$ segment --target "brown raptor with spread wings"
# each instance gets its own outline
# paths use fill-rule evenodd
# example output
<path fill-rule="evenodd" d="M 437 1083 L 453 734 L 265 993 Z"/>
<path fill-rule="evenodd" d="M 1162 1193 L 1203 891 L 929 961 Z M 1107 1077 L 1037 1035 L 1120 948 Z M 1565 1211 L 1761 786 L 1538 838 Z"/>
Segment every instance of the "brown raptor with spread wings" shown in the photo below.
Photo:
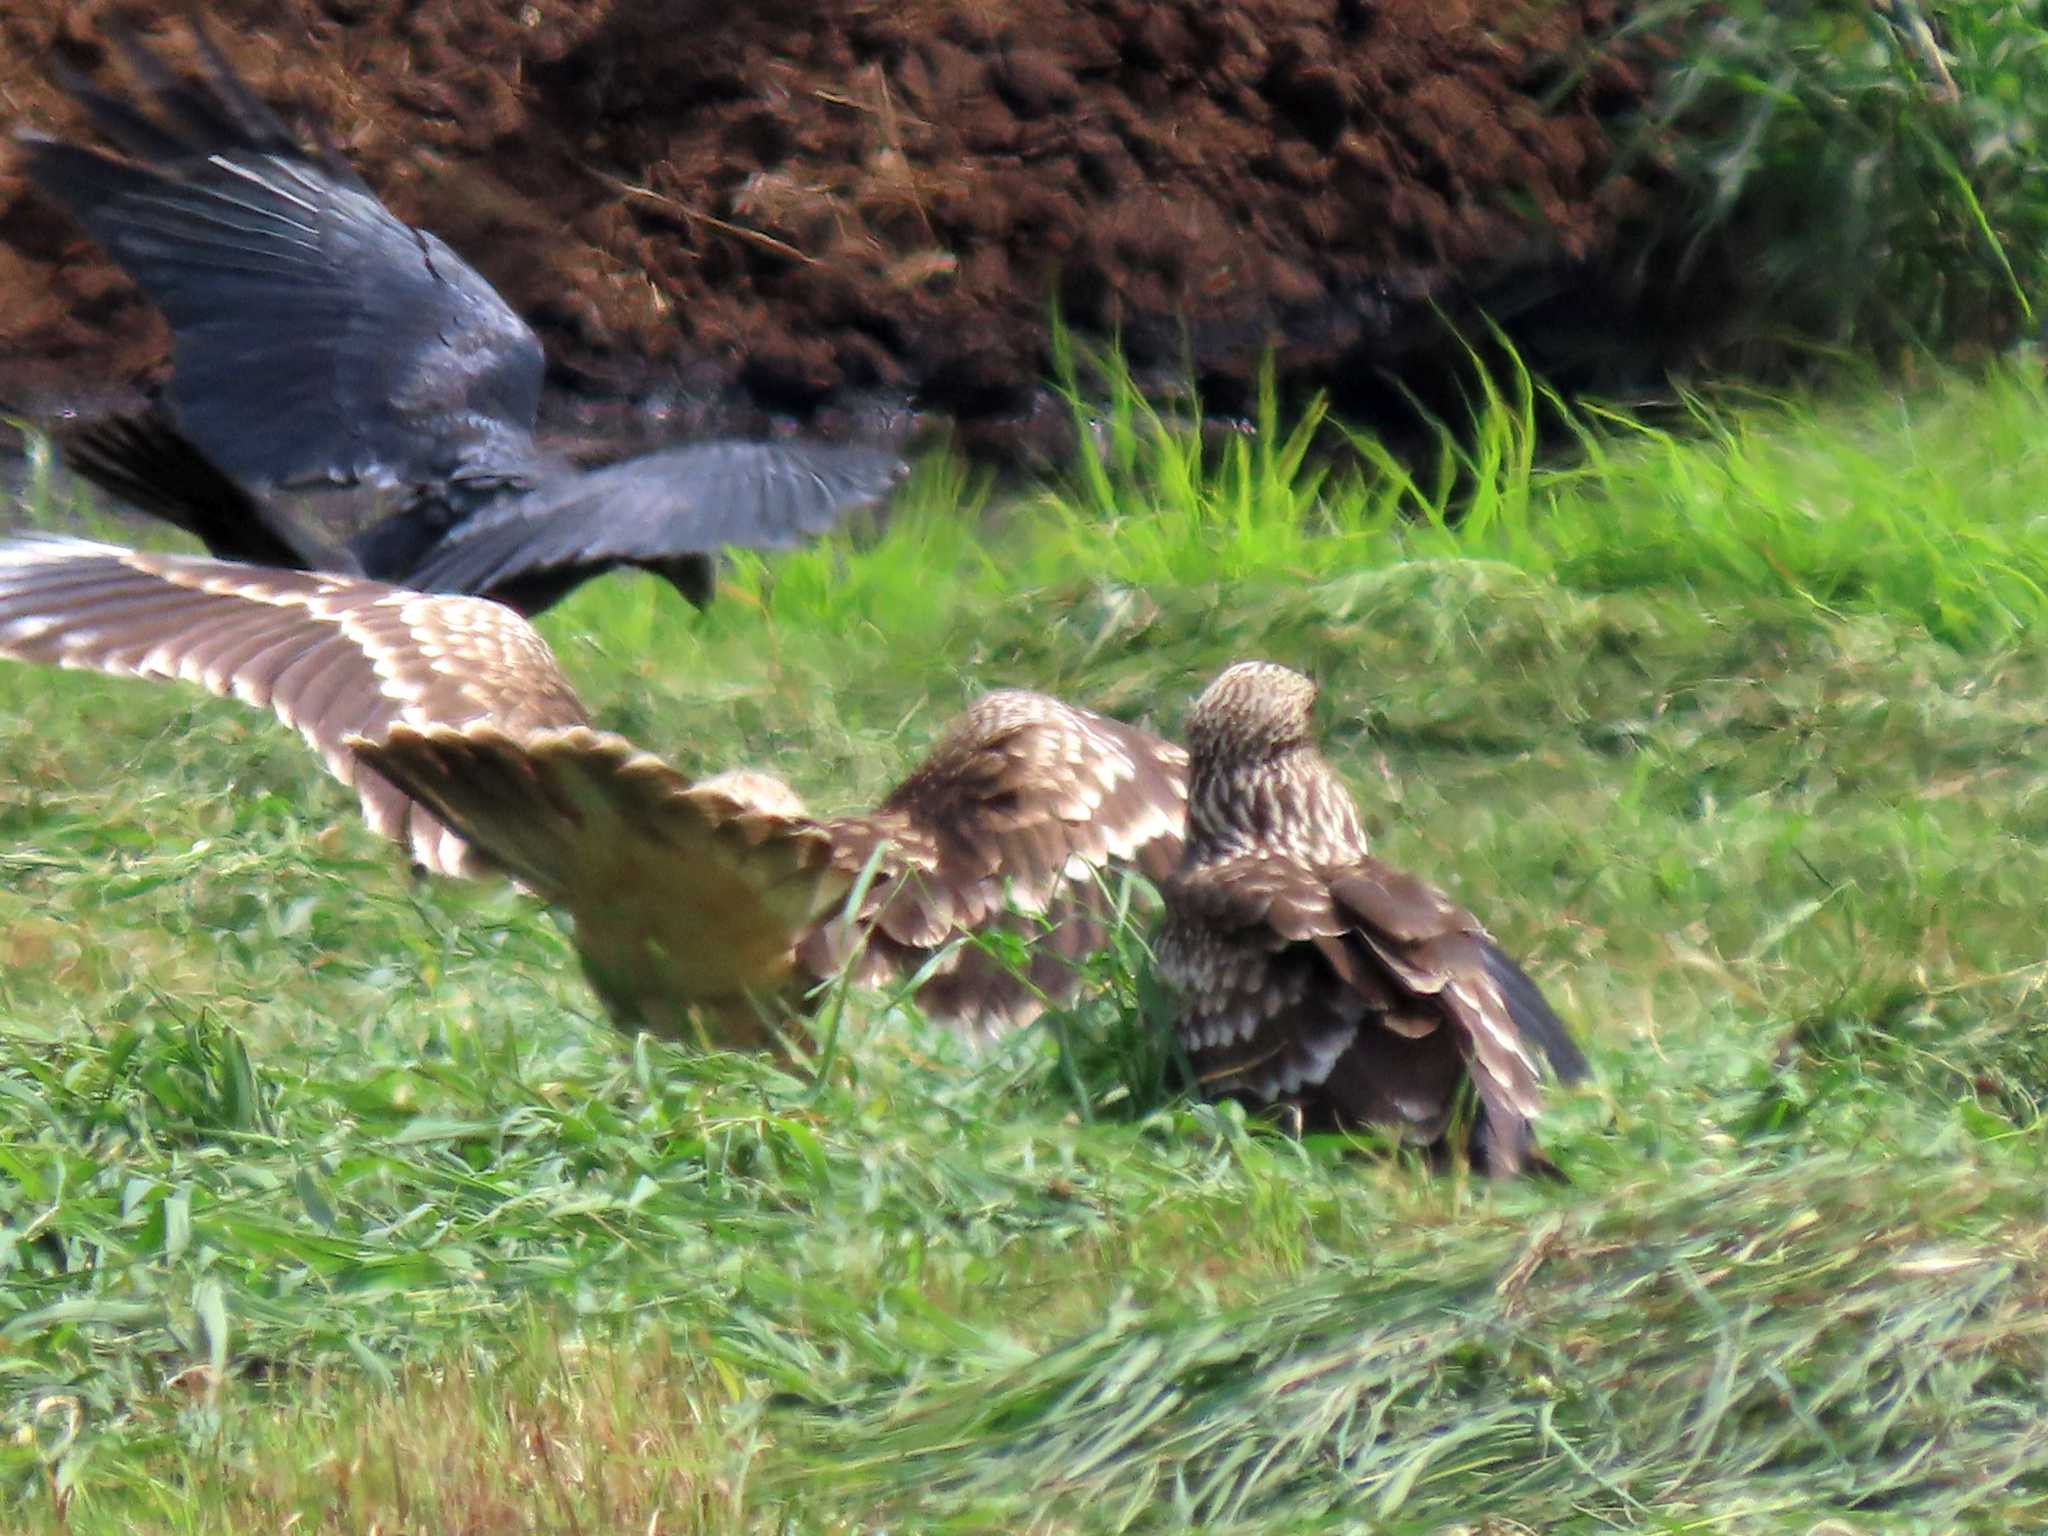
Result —
<path fill-rule="evenodd" d="M 1180 868 L 1161 885 L 1168 915 L 1155 948 L 1161 973 L 1179 1000 L 1178 1032 L 1207 1089 L 1259 1103 L 1285 1103 L 1326 1124 L 1389 1124 L 1427 1144 L 1444 1137 L 1462 1080 L 1470 1077 L 1480 1102 L 1473 1157 L 1492 1172 L 1519 1173 L 1536 1157 L 1530 1129 L 1542 1105 L 1540 1052 L 1562 1080 L 1584 1076 L 1586 1061 L 1535 984 L 1470 915 L 1425 882 L 1369 856 L 1351 796 L 1315 750 L 1310 717 L 1317 690 L 1308 678 L 1276 664 L 1246 661 L 1224 671 L 1196 701 L 1185 723 L 1190 760 L 1187 835 Z"/>
<path fill-rule="evenodd" d="M 871 814 L 815 817 L 780 780 L 746 771 L 693 782 L 628 740 L 596 730 L 542 638 L 513 610 L 480 598 L 416 593 L 357 578 L 255 567 L 44 536 L 0 541 L 0 656 L 136 676 L 186 680 L 272 711 L 306 737 L 336 777 L 356 788 L 372 828 L 402 841 L 425 869 L 456 876 L 508 875 L 571 915 L 575 942 L 593 984 L 620 1022 L 686 1038 L 760 1043 L 760 999 L 832 975 L 849 960 L 864 981 L 926 973 L 919 1000 L 931 1015 L 981 1033 L 1025 1023 L 1074 978 L 1070 961 L 1098 942 L 1097 872 L 1128 863 L 1160 876 L 1177 859 L 1185 804 L 1185 753 L 1148 733 L 1034 692 L 986 694 L 953 723 L 923 762 Z M 1022 925 L 1037 943 L 1029 973 L 1020 979 L 954 939 L 1002 924 Z"/>

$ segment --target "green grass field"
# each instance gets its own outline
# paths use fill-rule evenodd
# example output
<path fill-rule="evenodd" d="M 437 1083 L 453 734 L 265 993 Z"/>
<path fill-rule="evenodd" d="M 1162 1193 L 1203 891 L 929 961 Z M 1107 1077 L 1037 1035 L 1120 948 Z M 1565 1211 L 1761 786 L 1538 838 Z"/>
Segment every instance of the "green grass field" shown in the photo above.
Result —
<path fill-rule="evenodd" d="M 542 626 L 602 719 L 694 770 L 771 765 L 827 810 L 867 803 L 976 690 L 1026 684 L 1173 731 L 1197 687 L 1228 658 L 1266 655 L 1321 678 L 1328 750 L 1357 792 L 1378 847 L 1474 906 L 1582 1032 L 1597 1081 L 1558 1100 L 1543 1137 L 1570 1183 L 1498 1186 L 1360 1142 L 1297 1140 L 1190 1098 L 1161 1037 L 1143 890 L 1081 1004 L 995 1053 L 973 1058 L 883 996 L 850 1000 L 823 1077 L 621 1038 L 601 1020 L 551 919 L 509 892 L 412 882 L 288 731 L 195 691 L 0 666 L 0 1505 L 22 1532 L 1356 1531 L 2005 1532 L 2048 1517 L 2048 950 L 2048 652 L 2048 392 L 2028 362 L 1837 394 L 1824 405 L 1689 400 L 1659 422 L 1560 410 L 1511 373 L 1481 402 L 1480 425 L 1420 472 L 1323 473 L 1285 421 L 1208 457 L 1112 393 L 1105 472 L 999 507 L 935 462 L 882 536 L 742 568 L 701 618 L 652 583 L 597 583 Z"/>

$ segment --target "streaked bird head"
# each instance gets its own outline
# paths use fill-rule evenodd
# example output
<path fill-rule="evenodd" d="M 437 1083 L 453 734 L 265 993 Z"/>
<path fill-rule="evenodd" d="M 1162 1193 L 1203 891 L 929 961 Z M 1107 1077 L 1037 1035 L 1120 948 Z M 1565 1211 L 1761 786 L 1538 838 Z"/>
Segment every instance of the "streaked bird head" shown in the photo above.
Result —
<path fill-rule="evenodd" d="M 1184 723 L 1191 764 L 1185 864 L 1250 852 L 1285 855 L 1320 864 L 1342 862 L 1363 855 L 1367 844 L 1349 793 L 1316 752 L 1311 719 L 1318 686 L 1304 675 L 1277 663 L 1239 662 L 1222 672 L 1196 700 Z"/>
<path fill-rule="evenodd" d="M 1313 744 L 1312 711 L 1319 692 L 1315 683 L 1301 673 L 1273 662 L 1249 661 L 1233 664 L 1212 681 L 1191 707 L 1184 726 L 1188 747 L 1195 760 L 1260 760 Z"/>

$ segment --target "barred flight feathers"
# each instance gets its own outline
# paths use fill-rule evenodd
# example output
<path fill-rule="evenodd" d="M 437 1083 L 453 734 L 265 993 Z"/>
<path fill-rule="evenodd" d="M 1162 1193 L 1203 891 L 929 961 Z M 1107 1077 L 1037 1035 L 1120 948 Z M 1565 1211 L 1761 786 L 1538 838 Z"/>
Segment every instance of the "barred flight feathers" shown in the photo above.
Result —
<path fill-rule="evenodd" d="M 267 569 L 39 535 L 0 542 L 0 657 L 191 682 L 270 710 L 305 736 L 336 776 L 357 789 L 369 823 L 439 874 L 507 874 L 568 913 L 591 981 L 619 1019 L 693 1039 L 696 1014 L 710 1014 L 725 1040 L 762 1042 L 756 999 L 829 975 L 854 956 L 869 978 L 934 969 L 923 996 L 936 1015 L 982 1033 L 1025 1023 L 1074 979 L 1072 961 L 1101 939 L 1097 873 L 1121 863 L 1160 873 L 1177 859 L 1185 799 L 1185 754 L 1150 734 L 1037 694 L 1008 691 L 985 695 L 947 731 L 925 761 L 870 815 L 817 819 L 779 779 L 743 771 L 692 783 L 632 742 L 596 731 L 543 641 L 516 612 L 488 600 L 410 592 L 359 578 Z M 1037 947 L 1022 981 L 950 942 L 1001 924 L 1026 925 Z M 843 905 L 872 862 L 874 875 L 856 911 Z"/>
<path fill-rule="evenodd" d="M 372 830 L 408 845 L 416 862 L 436 873 L 475 878 L 494 868 L 380 776 L 362 773 L 342 740 L 352 733 L 380 735 L 396 722 L 495 720 L 518 730 L 581 723 L 586 712 L 543 641 L 515 612 L 483 599 L 419 594 L 347 577 L 243 566 L 206 558 L 138 551 L 57 536 L 26 536 L 0 542 L 0 657 L 120 675 L 186 681 L 273 713 L 303 736 L 338 780 L 355 787 Z"/>
<path fill-rule="evenodd" d="M 1473 1156 L 1491 1171 L 1512 1175 L 1539 1162 L 1530 1128 L 1543 1107 L 1540 1052 L 1561 1080 L 1584 1076 L 1585 1060 L 1536 986 L 1468 913 L 1425 882 L 1370 856 L 1350 796 L 1316 751 L 1310 722 L 1315 686 L 1299 674 L 1268 663 L 1241 663 L 1224 672 L 1196 702 L 1187 722 L 1191 752 L 1188 832 L 1182 864 L 1161 886 L 1168 914 L 1155 950 L 1162 975 L 1179 999 L 1178 1032 L 1208 1090 L 1265 1103 L 1284 1103 L 1335 1125 L 1386 1124 L 1429 1144 L 1448 1129 L 1460 1083 L 1469 1078 L 1481 1103 Z"/>
<path fill-rule="evenodd" d="M 946 956 L 919 996 L 934 1017 L 985 1034 L 1027 1022 L 1072 980 L 1072 955 L 1091 938 L 1096 872 L 1115 862 L 1161 868 L 1177 850 L 1183 778 L 1178 749 L 1145 733 L 1033 693 L 988 694 L 951 727 L 921 766 L 872 815 L 817 819 L 779 779 L 740 772 L 692 783 L 624 740 L 588 730 L 514 734 L 491 726 L 396 728 L 380 740 L 350 741 L 365 763 L 401 786 L 525 884 L 567 909 L 591 981 L 622 1020 L 688 1039 L 691 1009 L 715 1013 L 728 1034 L 745 1027 L 756 998 L 827 977 L 849 962 L 868 983 L 917 973 L 950 942 L 1024 915 L 1042 918 L 1051 945 L 1025 985 L 964 948 Z M 872 877 L 857 911 L 842 904 L 872 865 Z"/>

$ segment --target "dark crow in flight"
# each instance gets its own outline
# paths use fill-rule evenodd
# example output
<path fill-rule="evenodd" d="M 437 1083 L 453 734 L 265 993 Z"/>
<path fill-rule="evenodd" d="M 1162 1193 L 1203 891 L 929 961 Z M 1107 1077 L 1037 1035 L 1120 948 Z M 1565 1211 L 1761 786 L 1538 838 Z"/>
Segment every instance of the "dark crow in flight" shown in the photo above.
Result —
<path fill-rule="evenodd" d="M 173 377 L 152 411 L 59 434 L 68 461 L 84 476 L 197 535 L 221 558 L 362 574 L 417 588 L 490 595 L 531 614 L 591 576 L 624 564 L 659 572 L 700 606 L 711 595 L 715 553 L 725 545 L 789 548 L 886 495 L 905 471 L 895 454 L 848 444 L 712 441 L 662 450 L 588 471 L 541 449 L 533 436 L 545 362 L 537 337 L 484 279 L 432 233 L 402 224 L 336 153 L 305 148 L 235 75 L 195 21 L 198 73 L 182 77 L 130 36 L 113 33 L 145 103 L 139 107 L 79 81 L 68 85 L 117 154 L 34 134 L 21 135 L 28 175 L 79 219 L 171 322 Z M 307 521 L 301 499 L 350 487 L 385 515 L 338 548 Z"/>

